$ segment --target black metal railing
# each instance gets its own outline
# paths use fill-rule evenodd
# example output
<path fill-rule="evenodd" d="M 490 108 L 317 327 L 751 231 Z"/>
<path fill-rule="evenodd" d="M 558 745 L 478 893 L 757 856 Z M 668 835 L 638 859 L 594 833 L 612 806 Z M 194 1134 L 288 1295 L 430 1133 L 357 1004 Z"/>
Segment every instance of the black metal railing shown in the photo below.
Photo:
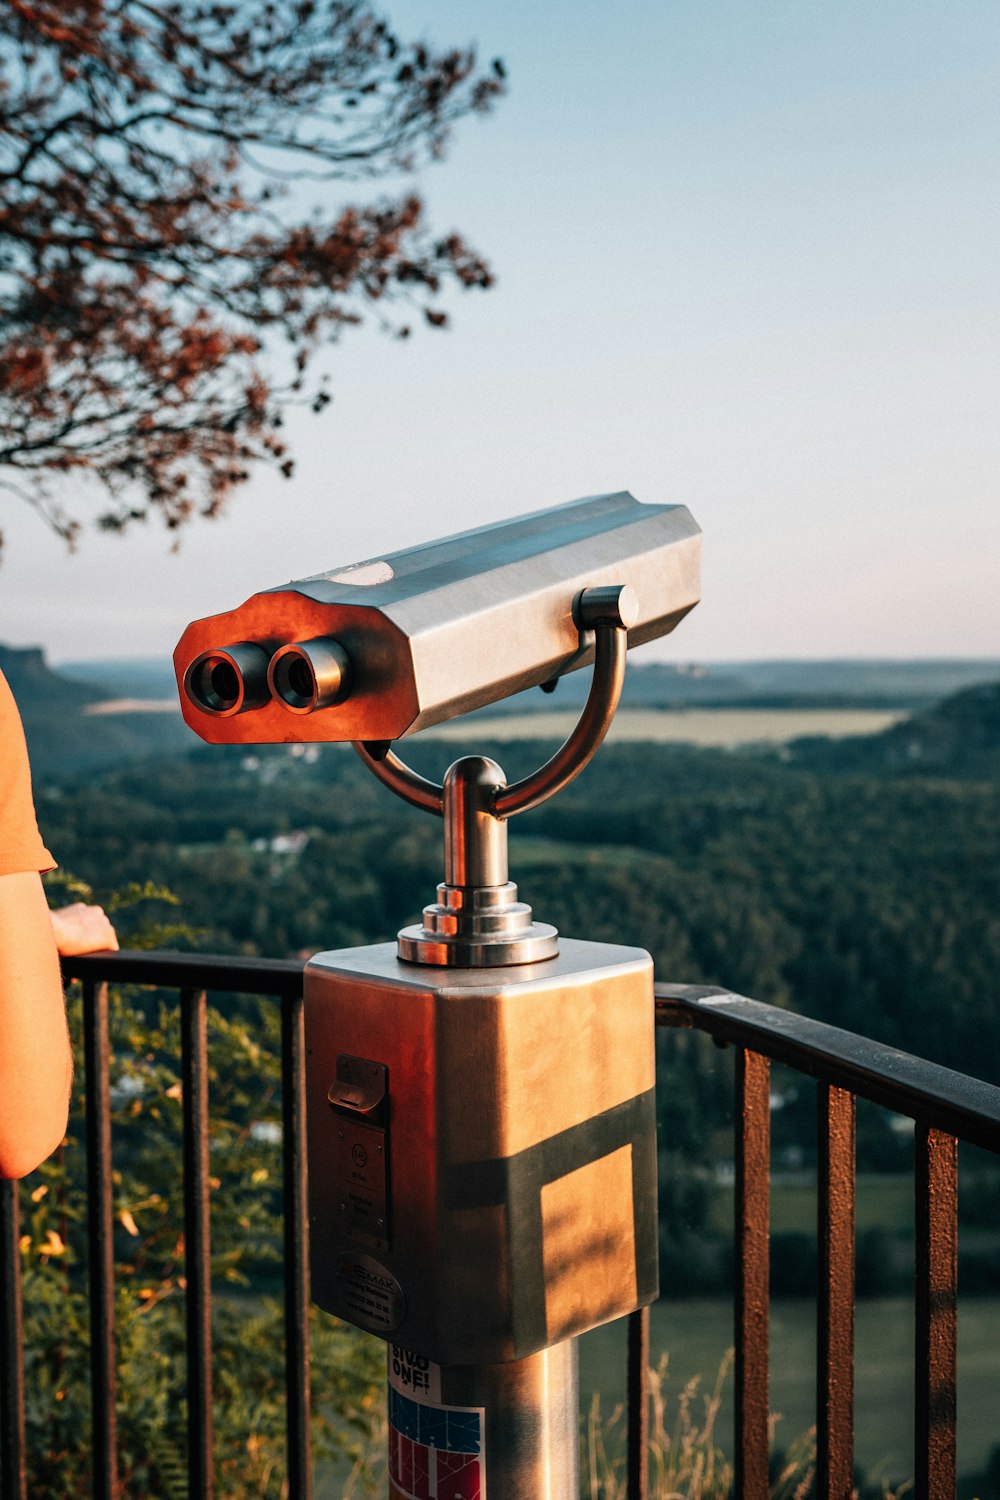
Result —
<path fill-rule="evenodd" d="M 188 1500 L 208 1500 L 213 1492 L 212 1364 L 208 1132 L 207 993 L 245 993 L 273 997 L 281 1006 L 283 1221 L 287 1470 L 290 1494 L 308 1500 L 311 1495 L 308 1311 L 308 1242 L 306 1210 L 302 963 L 163 953 L 121 952 L 63 960 L 64 979 L 80 979 L 83 992 L 90 1330 L 92 1493 L 94 1500 L 122 1500 L 117 1463 L 111 1124 L 108 983 L 146 985 L 178 992 L 181 1029 L 188 1448 Z M 0 1494 L 4 1500 L 22 1500 L 27 1491 L 17 1183 L 0 1182 L 0 1380 Z"/>
<path fill-rule="evenodd" d="M 817 1182 L 819 1271 L 817 1309 L 817 1500 L 847 1500 L 853 1488 L 855 1100 L 864 1098 L 915 1120 L 915 1426 L 914 1487 L 917 1500 L 953 1500 L 956 1490 L 957 1267 L 958 1143 L 961 1139 L 1000 1155 L 1000 1089 L 860 1036 L 718 988 L 660 985 L 656 987 L 657 1025 L 694 1028 L 738 1049 L 736 1074 L 735 1317 L 735 1490 L 738 1500 L 765 1500 L 769 1490 L 768 1374 L 770 1139 L 770 1062 L 778 1062 L 818 1080 L 818 1165 Z"/>
<path fill-rule="evenodd" d="M 816 1500 L 847 1500 L 853 1489 L 855 1099 L 866 1098 L 916 1120 L 916 1414 L 915 1488 L 917 1500 L 951 1500 L 955 1492 L 957 1295 L 957 1141 L 963 1139 L 1000 1155 L 1000 1089 L 822 1023 L 717 988 L 656 985 L 657 1025 L 696 1029 L 737 1050 L 736 1086 L 735 1493 L 738 1500 L 766 1500 L 769 1488 L 768 1326 L 769 1322 L 770 1064 L 773 1060 L 815 1078 L 819 1083 L 817 1422 Z M 212 1493 L 212 1373 L 206 1010 L 208 992 L 271 995 L 281 1006 L 287 1473 L 293 1500 L 311 1497 L 302 963 L 124 951 L 64 961 L 65 977 L 82 981 L 84 999 L 93 1500 L 121 1500 L 116 1459 L 114 1284 L 108 1006 L 108 983 L 149 985 L 177 991 L 181 1010 L 188 1428 L 188 1493 L 191 1500 L 208 1500 Z M 23 1500 L 27 1484 L 17 1184 L 0 1183 L 0 1488 L 4 1500 Z M 649 1310 L 628 1319 L 628 1500 L 646 1500 Z"/>

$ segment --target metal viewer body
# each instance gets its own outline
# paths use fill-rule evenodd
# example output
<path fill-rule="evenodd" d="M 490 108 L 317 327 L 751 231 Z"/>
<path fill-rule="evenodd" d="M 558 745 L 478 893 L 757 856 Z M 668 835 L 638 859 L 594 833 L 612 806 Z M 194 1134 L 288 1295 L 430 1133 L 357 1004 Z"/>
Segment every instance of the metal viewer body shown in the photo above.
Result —
<path fill-rule="evenodd" d="M 671 631 L 698 600 L 701 537 L 698 527 L 683 505 L 642 505 L 626 492 L 587 498 L 388 555 L 376 562 L 325 572 L 256 594 L 238 608 L 191 623 L 175 650 L 182 711 L 189 726 L 210 743 L 279 743 L 287 741 L 393 741 L 593 662 L 593 645 L 574 618 L 574 603 L 583 591 L 628 584 L 635 602 L 629 642 L 636 645 Z M 210 663 L 223 658 L 237 673 L 238 693 L 225 699 L 211 690 Z M 249 648 L 254 666 L 244 675 L 239 660 Z"/>

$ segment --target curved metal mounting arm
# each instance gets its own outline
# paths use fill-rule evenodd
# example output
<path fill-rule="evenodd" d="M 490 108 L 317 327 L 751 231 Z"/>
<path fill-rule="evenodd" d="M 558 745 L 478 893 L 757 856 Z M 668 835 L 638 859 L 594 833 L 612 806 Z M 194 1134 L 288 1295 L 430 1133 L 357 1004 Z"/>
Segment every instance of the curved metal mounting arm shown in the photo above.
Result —
<path fill-rule="evenodd" d="M 595 661 L 589 694 L 577 725 L 559 750 L 539 769 L 520 781 L 498 791 L 493 805 L 497 817 L 506 818 L 536 807 L 560 790 L 585 768 L 601 744 L 611 724 L 619 702 L 624 680 L 627 648 L 627 628 L 624 622 L 605 619 L 595 621 Z"/>
<path fill-rule="evenodd" d="M 567 785 L 588 763 L 606 736 L 619 702 L 625 674 L 628 626 L 636 616 L 634 596 L 627 585 L 586 589 L 575 603 L 574 616 L 578 629 L 595 631 L 595 664 L 589 694 L 577 725 L 560 749 L 537 771 L 513 785 L 497 790 L 492 814 L 501 820 L 539 805 Z M 442 817 L 444 810 L 444 788 L 414 772 L 401 761 L 384 742 L 356 743 L 354 748 L 374 775 L 404 800 Z"/>
<path fill-rule="evenodd" d="M 391 750 L 386 742 L 354 742 L 354 748 L 368 768 L 377 778 L 404 800 L 416 806 L 439 816 L 443 816 L 444 806 L 444 790 L 442 786 L 421 776 L 403 763 Z"/>

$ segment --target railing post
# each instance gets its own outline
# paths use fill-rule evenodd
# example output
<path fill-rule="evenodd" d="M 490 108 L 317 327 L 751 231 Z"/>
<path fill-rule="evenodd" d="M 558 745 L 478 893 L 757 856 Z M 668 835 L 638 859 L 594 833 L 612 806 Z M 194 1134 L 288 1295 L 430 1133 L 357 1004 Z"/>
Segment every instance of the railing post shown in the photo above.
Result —
<path fill-rule="evenodd" d="M 818 1115 L 818 1274 L 817 1325 L 817 1500 L 849 1500 L 853 1492 L 853 1449 L 855 1240 L 855 1100 L 848 1091 L 820 1082 L 817 1091 Z"/>
<path fill-rule="evenodd" d="M 646 1500 L 647 1492 L 649 1426 L 649 1380 L 650 1310 L 648 1306 L 628 1315 L 627 1425 L 627 1500 Z"/>
<path fill-rule="evenodd" d="M 306 1155 L 304 1005 L 301 994 L 282 1002 L 282 1061 L 284 1248 L 287 1421 L 287 1467 L 289 1494 L 297 1500 L 310 1500 L 312 1493 L 310 1438 L 309 1252 Z"/>
<path fill-rule="evenodd" d="M 0 1444 L 0 1492 L 5 1500 L 26 1500 L 25 1421 L 23 1354 L 23 1316 L 21 1291 L 19 1185 L 16 1181 L 0 1181 Z"/>
<path fill-rule="evenodd" d="M 918 1122 L 915 1139 L 916 1349 L 915 1394 L 915 1500 L 954 1500 L 956 1480 L 957 1270 L 957 1192 L 958 1170 L 956 1138 Z"/>
<path fill-rule="evenodd" d="M 88 1273 L 89 1277 L 93 1487 L 94 1500 L 117 1500 L 121 1493 L 117 1464 L 117 1441 L 113 1218 L 111 1144 L 109 1002 L 107 982 L 84 981 L 83 1004 L 88 1215 Z"/>
<path fill-rule="evenodd" d="M 207 1002 L 204 990 L 183 989 L 180 994 L 182 1051 L 185 1257 L 188 1374 L 189 1500 L 210 1500 L 213 1492 L 213 1440 L 211 1352 L 211 1277 L 209 1223 L 209 1138 L 207 1032 Z"/>
<path fill-rule="evenodd" d="M 760 1054 L 740 1048 L 736 1057 L 735 1327 L 735 1500 L 767 1500 L 769 1489 L 769 1273 L 770 1108 L 770 1061 Z"/>

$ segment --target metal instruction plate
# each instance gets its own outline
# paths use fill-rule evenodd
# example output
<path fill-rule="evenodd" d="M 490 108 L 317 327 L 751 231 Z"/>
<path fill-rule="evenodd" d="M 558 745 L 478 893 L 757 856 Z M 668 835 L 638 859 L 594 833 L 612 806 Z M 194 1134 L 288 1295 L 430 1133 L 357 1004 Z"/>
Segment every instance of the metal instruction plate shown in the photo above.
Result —
<path fill-rule="evenodd" d="M 338 1116 L 333 1124 L 336 1132 L 335 1157 L 335 1185 L 339 1227 L 346 1240 L 380 1249 L 388 1249 L 390 1241 L 388 1198 L 388 1168 L 385 1130 Z"/>

